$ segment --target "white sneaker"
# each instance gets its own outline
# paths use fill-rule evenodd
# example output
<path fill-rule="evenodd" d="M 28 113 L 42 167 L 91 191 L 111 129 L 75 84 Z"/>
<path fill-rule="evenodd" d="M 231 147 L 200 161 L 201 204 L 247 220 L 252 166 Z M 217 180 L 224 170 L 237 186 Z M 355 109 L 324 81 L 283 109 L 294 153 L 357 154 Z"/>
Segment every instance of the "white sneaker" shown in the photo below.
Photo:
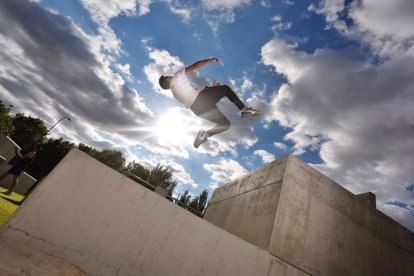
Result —
<path fill-rule="evenodd" d="M 241 115 L 243 118 L 248 117 L 257 116 L 262 114 L 262 112 L 254 109 L 251 107 L 246 107 L 241 110 Z"/>
<path fill-rule="evenodd" d="M 200 130 L 197 134 L 197 136 L 194 142 L 194 144 L 193 144 L 195 148 L 197 148 L 208 139 L 207 131 L 203 130 Z"/>

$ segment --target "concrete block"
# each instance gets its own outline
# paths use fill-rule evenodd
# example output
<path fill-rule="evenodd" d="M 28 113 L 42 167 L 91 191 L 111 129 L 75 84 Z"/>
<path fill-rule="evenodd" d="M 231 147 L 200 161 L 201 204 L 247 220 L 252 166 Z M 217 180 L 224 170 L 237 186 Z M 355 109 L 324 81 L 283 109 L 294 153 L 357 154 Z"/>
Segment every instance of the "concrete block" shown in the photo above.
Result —
<path fill-rule="evenodd" d="M 369 193 L 362 195 L 355 195 L 294 156 L 290 155 L 265 166 L 243 178 L 216 189 L 213 195 L 214 201 L 208 207 L 205 218 L 220 227 L 256 245 L 289 263 L 313 275 L 411 275 L 414 270 L 414 234 L 375 209 L 375 195 Z M 253 191 L 237 193 L 242 181 L 250 183 L 243 183 L 243 187 L 254 187 L 256 191 L 264 190 L 271 183 L 278 183 L 279 189 L 268 189 L 267 192 L 275 192 L 274 196 L 262 196 L 259 200 L 253 197 Z M 256 209 L 262 211 L 258 213 L 250 213 L 245 210 Z M 268 169 L 274 169 L 276 173 L 264 172 Z M 256 171 L 259 175 L 266 175 L 270 177 L 255 176 Z M 238 211 L 229 212 L 230 208 L 234 208 Z M 267 229 L 264 231 L 256 231 L 259 229 Z"/>
<path fill-rule="evenodd" d="M 253 244 L 261 248 L 265 248 L 269 244 L 273 227 L 276 208 L 272 208 L 277 204 L 282 183 L 280 181 L 273 184 L 264 186 L 264 187 L 240 194 L 241 195 L 233 198 L 224 199 L 209 204 L 208 211 L 205 215 L 205 219 L 236 235 Z"/>
<path fill-rule="evenodd" d="M 0 136 L 0 155 L 4 158 L 6 162 L 9 162 L 15 155 L 15 151 L 14 153 L 15 147 L 21 148 L 12 140 L 12 139 L 7 136 Z"/>
<path fill-rule="evenodd" d="M 367 204 L 373 208 L 376 208 L 376 195 L 374 193 L 368 192 L 367 193 L 359 194 L 358 193 L 357 198 L 363 201 Z"/>

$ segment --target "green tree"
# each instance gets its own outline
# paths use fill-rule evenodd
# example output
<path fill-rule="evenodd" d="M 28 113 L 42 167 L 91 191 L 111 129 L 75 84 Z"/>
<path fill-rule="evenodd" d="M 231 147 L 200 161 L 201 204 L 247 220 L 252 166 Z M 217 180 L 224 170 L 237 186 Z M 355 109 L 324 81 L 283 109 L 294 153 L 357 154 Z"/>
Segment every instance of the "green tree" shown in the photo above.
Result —
<path fill-rule="evenodd" d="M 42 120 L 38 118 L 34 118 L 30 116 L 25 116 L 24 114 L 18 113 L 13 118 L 13 123 L 14 130 L 11 137 L 19 146 L 24 147 L 31 144 L 41 144 L 45 141 L 45 137 L 47 133 L 47 128 L 45 124 Z"/>
<path fill-rule="evenodd" d="M 76 147 L 80 150 L 86 153 L 92 157 L 94 157 L 98 154 L 98 150 L 95 149 L 82 143 L 81 143 Z"/>
<path fill-rule="evenodd" d="M 0 135 L 9 136 L 13 133 L 14 129 L 13 124 L 13 117 L 9 114 L 11 110 L 3 104 L 1 100 L 0 101 Z"/>
<path fill-rule="evenodd" d="M 168 195 L 171 197 L 176 186 L 177 186 L 177 182 L 174 178 L 172 169 L 164 166 L 158 163 L 151 171 L 141 164 L 137 162 L 133 161 L 128 163 L 124 170 L 124 174 L 136 182 L 136 179 L 129 174 L 131 174 L 140 178 L 148 182 L 154 186 L 160 186 L 167 189 Z"/>
<path fill-rule="evenodd" d="M 189 211 L 201 217 L 204 215 L 205 208 L 207 204 L 208 194 L 208 189 L 204 189 L 202 193 L 198 196 L 197 195 L 194 199 L 193 198 L 189 204 Z"/>
<path fill-rule="evenodd" d="M 189 196 L 189 192 L 187 189 L 178 199 L 178 200 L 177 204 L 182 207 L 186 209 L 188 208 L 190 202 L 191 196 L 190 194 Z"/>
<path fill-rule="evenodd" d="M 123 156 L 122 152 L 115 150 L 110 150 L 106 149 L 96 153 L 95 158 L 113 169 L 121 172 L 124 168 L 125 163 L 125 159 Z"/>
<path fill-rule="evenodd" d="M 176 185 L 176 181 L 173 177 L 173 170 L 169 167 L 164 166 L 158 163 L 151 171 L 150 176 L 149 174 L 148 182 L 155 186 L 159 185 L 164 188 L 167 189 L 172 185 Z"/>
<path fill-rule="evenodd" d="M 129 162 L 125 168 L 125 171 L 130 173 L 141 178 L 142 179 L 147 181 L 149 178 L 150 173 L 151 175 L 151 171 L 138 162 L 132 161 L 133 162 Z M 133 179 L 135 178 L 130 178 Z"/>
<path fill-rule="evenodd" d="M 168 188 L 167 187 L 168 196 L 171 197 L 172 197 L 174 190 L 176 187 L 178 183 L 177 182 L 173 182 L 173 184 L 172 182 Z M 171 200 L 172 201 L 170 197 L 169 200 Z"/>
<path fill-rule="evenodd" d="M 60 138 L 61 139 L 48 139 L 43 143 L 41 145 L 34 162 L 31 166 L 28 167 L 27 172 L 31 175 L 37 179 L 39 179 L 45 176 L 50 173 L 53 169 L 63 158 L 75 145 L 71 143 Z"/>

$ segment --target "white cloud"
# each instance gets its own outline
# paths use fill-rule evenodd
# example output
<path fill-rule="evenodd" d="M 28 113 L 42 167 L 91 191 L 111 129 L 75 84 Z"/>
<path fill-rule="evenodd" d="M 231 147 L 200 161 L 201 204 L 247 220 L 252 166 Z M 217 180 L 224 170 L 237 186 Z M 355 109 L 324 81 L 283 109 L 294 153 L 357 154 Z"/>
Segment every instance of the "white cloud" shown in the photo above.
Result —
<path fill-rule="evenodd" d="M 174 174 L 174 177 L 177 179 L 178 183 L 186 185 L 190 185 L 194 188 L 198 188 L 198 184 L 195 183 L 190 174 L 186 172 L 184 166 L 174 161 L 169 160 L 169 161 L 162 160 L 160 163 L 165 166 L 170 167 Z"/>
<path fill-rule="evenodd" d="M 295 4 L 294 0 L 282 0 L 282 3 L 285 5 L 291 6 Z"/>
<path fill-rule="evenodd" d="M 156 2 L 163 2 L 169 8 L 172 13 L 182 18 L 183 23 L 190 23 L 192 12 L 191 8 L 183 7 L 180 3 L 180 1 L 164 0 L 125 0 L 119 1 L 97 0 L 80 0 L 82 4 L 90 13 L 91 17 L 98 25 L 98 29 L 100 34 L 98 37 L 100 46 L 111 55 L 118 55 L 123 53 L 121 40 L 116 35 L 109 24 L 110 20 L 121 15 L 130 16 L 142 16 L 150 13 L 150 5 Z"/>
<path fill-rule="evenodd" d="M 202 4 L 205 8 L 206 12 L 205 12 L 204 16 L 207 22 L 210 26 L 215 34 L 217 33 L 221 24 L 226 23 L 234 23 L 236 16 L 236 10 L 246 7 L 251 4 L 252 0 L 202 0 Z"/>
<path fill-rule="evenodd" d="M 290 29 L 292 25 L 292 23 L 290 22 L 284 23 L 282 22 L 282 18 L 280 15 L 276 15 L 271 18 L 272 23 L 273 21 L 274 23 L 274 25 L 272 25 L 271 29 L 275 32 L 286 30 Z"/>
<path fill-rule="evenodd" d="M 248 5 L 253 1 L 251 0 L 202 0 L 203 5 L 209 10 L 232 10 Z"/>
<path fill-rule="evenodd" d="M 109 25 L 109 20 L 114 17 L 116 17 L 122 13 L 128 15 L 134 15 L 136 11 L 136 0 L 115 1 L 97 0 L 81 0 L 82 5 L 88 10 L 91 15 L 92 19 L 99 25 L 98 29 L 100 34 L 99 38 L 100 38 L 101 47 L 107 51 L 116 54 L 120 54 L 122 51 L 121 41 L 117 37 Z"/>
<path fill-rule="evenodd" d="M 211 178 L 213 182 L 213 184 L 209 186 L 213 189 L 217 188 L 220 184 L 224 184 L 244 175 L 249 172 L 245 168 L 236 161 L 232 159 L 222 159 L 216 164 L 203 164 L 203 168 L 211 174 Z"/>
<path fill-rule="evenodd" d="M 369 45 L 374 52 L 383 57 L 397 56 L 403 54 L 408 54 L 414 57 L 414 30 L 411 26 L 414 21 L 414 5 L 412 1 L 403 0 L 387 1 L 366 0 L 358 1 L 353 1 L 346 5 L 344 0 L 327 0 L 320 1 L 318 6 L 314 5 L 309 6 L 309 10 L 324 15 L 328 26 L 335 28 L 343 34 Z M 346 20 L 354 22 L 349 24 Z"/>
<path fill-rule="evenodd" d="M 193 12 L 191 8 L 186 8 L 180 7 L 170 6 L 170 11 L 174 14 L 182 18 L 182 21 L 185 23 L 189 23 L 191 19 L 191 17 Z"/>
<path fill-rule="evenodd" d="M 270 0 L 260 0 L 260 5 L 266 8 L 271 8 L 272 5 Z"/>
<path fill-rule="evenodd" d="M 253 87 L 253 82 L 246 76 L 243 77 L 243 82 L 241 86 L 241 89 L 242 93 L 246 93 L 245 92 Z"/>
<path fill-rule="evenodd" d="M 116 64 L 115 67 L 125 76 L 130 80 L 132 80 L 132 76 L 130 70 L 130 64 Z"/>
<path fill-rule="evenodd" d="M 274 68 L 275 72 L 285 76 L 289 82 L 282 85 L 267 106 L 269 112 L 265 114 L 267 120 L 276 120 L 283 126 L 292 129 L 285 137 L 295 144 L 293 149 L 298 155 L 308 149 L 318 150 L 324 163 L 316 167 L 355 193 L 370 191 L 376 193 L 380 208 L 387 202 L 399 201 L 409 205 L 414 204 L 412 194 L 403 187 L 408 183 L 414 183 L 414 173 L 411 167 L 414 161 L 414 100 L 412 93 L 414 86 L 414 57 L 395 58 L 376 64 L 354 59 L 343 52 L 326 49 L 318 49 L 313 53 L 306 53 L 297 49 L 296 46 L 279 39 L 273 39 L 262 47 L 262 62 Z M 413 211 L 403 213 L 411 215 L 401 221 L 406 224 L 414 217 Z"/>
<path fill-rule="evenodd" d="M 407 228 L 413 230 L 414 228 L 414 219 L 408 219 L 407 221 L 407 218 L 412 218 L 413 210 L 409 208 L 404 208 L 397 206 L 393 204 L 384 204 L 383 206 L 379 206 L 382 211 L 389 216 L 396 219 L 398 221 L 404 221 Z"/>
<path fill-rule="evenodd" d="M 275 160 L 275 156 L 272 154 L 264 150 L 257 150 L 252 154 L 259 156 L 262 160 L 263 164 L 265 164 L 271 162 Z"/>
<path fill-rule="evenodd" d="M 233 90 L 236 91 L 240 98 L 242 98 L 251 90 L 256 87 L 256 86 L 246 72 L 244 72 L 242 78 L 234 79 L 229 79 L 229 83 Z"/>
<path fill-rule="evenodd" d="M 150 11 L 150 5 L 156 1 L 150 0 L 137 0 L 138 8 L 139 15 L 144 15 L 149 13 Z"/>
<path fill-rule="evenodd" d="M 276 147 L 274 148 L 280 149 L 284 151 L 287 151 L 288 150 L 288 146 L 286 144 L 278 142 L 274 142 L 273 145 Z"/>

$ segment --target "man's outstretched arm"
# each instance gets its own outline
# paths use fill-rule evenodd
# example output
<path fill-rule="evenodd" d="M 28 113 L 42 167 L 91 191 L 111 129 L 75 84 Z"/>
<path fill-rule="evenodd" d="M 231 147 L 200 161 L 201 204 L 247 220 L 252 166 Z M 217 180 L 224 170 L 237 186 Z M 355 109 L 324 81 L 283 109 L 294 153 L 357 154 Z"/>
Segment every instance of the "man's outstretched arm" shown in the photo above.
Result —
<path fill-rule="evenodd" d="M 191 65 L 185 68 L 185 74 L 187 74 L 209 63 L 214 62 L 218 62 L 219 60 L 219 59 L 214 57 L 214 58 L 207 59 L 198 61 Z"/>

